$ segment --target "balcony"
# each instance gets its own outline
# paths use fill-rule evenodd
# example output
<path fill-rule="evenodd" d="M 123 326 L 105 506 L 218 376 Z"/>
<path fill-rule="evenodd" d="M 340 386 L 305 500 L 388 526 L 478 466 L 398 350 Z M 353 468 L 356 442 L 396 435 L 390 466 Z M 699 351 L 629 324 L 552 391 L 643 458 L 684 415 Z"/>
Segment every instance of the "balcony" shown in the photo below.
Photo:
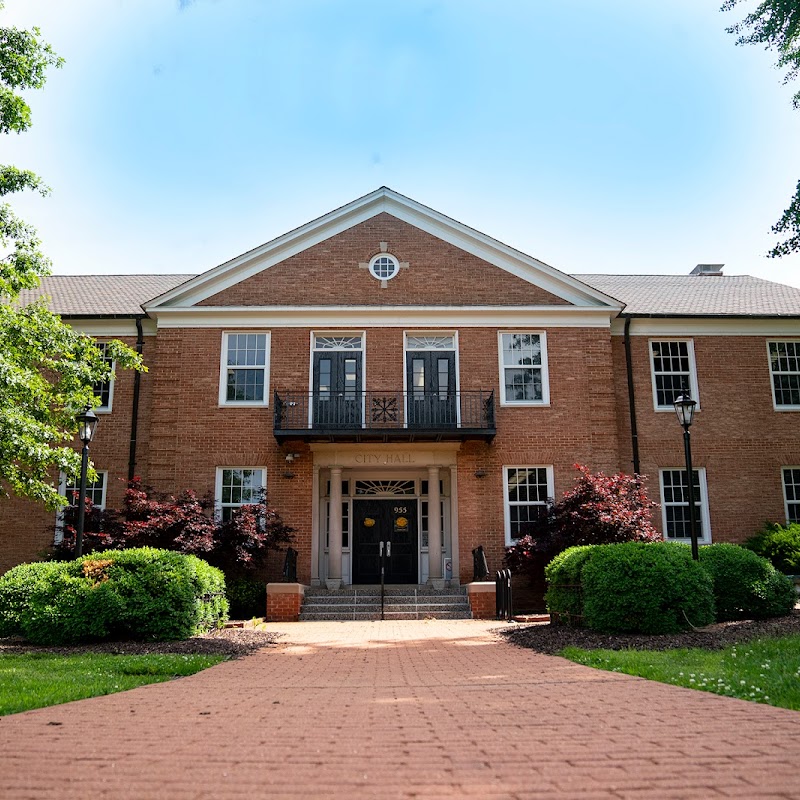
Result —
<path fill-rule="evenodd" d="M 496 430 L 493 391 L 467 391 L 451 393 L 438 393 L 371 390 L 363 392 L 317 393 L 287 391 L 274 393 L 274 436 L 280 442 L 290 439 L 303 439 L 311 441 L 387 442 L 396 441 L 460 441 L 468 439 L 493 440 Z"/>

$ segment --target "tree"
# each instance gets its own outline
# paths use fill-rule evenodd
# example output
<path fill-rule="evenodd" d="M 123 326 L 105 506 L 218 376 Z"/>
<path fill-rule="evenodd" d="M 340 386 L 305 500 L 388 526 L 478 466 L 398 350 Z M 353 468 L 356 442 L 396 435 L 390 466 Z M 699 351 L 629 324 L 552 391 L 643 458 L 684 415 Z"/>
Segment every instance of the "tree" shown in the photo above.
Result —
<path fill-rule="evenodd" d="M 18 303 L 21 290 L 38 287 L 41 277 L 50 273 L 50 261 L 42 254 L 35 230 L 15 215 L 9 203 L 0 201 L 0 482 L 1 493 L 8 487 L 18 495 L 42 502 L 51 509 L 65 504 L 56 487 L 53 474 L 59 470 L 73 476 L 80 472 L 80 455 L 69 445 L 77 428 L 75 414 L 87 406 L 96 404 L 93 387 L 111 377 L 111 370 L 93 339 L 74 331 L 49 310 L 44 299 L 21 308 Z M 0 27 L 0 134 L 22 133 L 31 126 L 31 110 L 20 91 L 42 88 L 47 68 L 60 68 L 63 62 L 41 38 L 38 27 L 29 31 Z M 27 170 L 0 164 L 0 199 L 25 189 L 47 194 L 49 190 L 38 176 Z M 144 369 L 140 357 L 122 342 L 108 342 L 107 356 L 120 368 Z"/>
<path fill-rule="evenodd" d="M 534 581 L 542 577 L 543 566 L 559 553 L 573 546 L 637 541 L 648 542 L 662 540 L 652 524 L 651 511 L 658 505 L 649 499 L 641 476 L 621 474 L 608 476 L 601 472 L 592 474 L 587 466 L 575 465 L 580 474 L 573 488 L 565 493 L 560 501 L 548 503 L 539 519 L 529 523 L 517 543 L 506 550 L 506 562 L 512 570 L 526 574 Z"/>
<path fill-rule="evenodd" d="M 800 76 L 800 0 L 763 0 L 756 9 L 747 15 L 742 22 L 726 28 L 728 32 L 737 35 L 737 44 L 761 44 L 778 52 L 777 68 L 787 68 L 783 83 L 788 83 Z M 800 252 L 800 182 L 798 182 L 795 193 L 781 218 L 771 229 L 774 234 L 789 236 L 786 240 L 777 244 L 767 255 L 773 259 Z M 726 0 L 720 10 L 728 11 L 734 8 L 741 0 Z M 793 97 L 793 106 L 800 111 L 800 90 Z"/>

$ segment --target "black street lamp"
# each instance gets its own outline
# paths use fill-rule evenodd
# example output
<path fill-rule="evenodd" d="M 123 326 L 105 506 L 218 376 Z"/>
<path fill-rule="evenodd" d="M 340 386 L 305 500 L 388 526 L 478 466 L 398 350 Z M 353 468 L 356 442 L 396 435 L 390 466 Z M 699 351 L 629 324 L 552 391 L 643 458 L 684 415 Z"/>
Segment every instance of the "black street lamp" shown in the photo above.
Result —
<path fill-rule="evenodd" d="M 98 419 L 91 408 L 87 406 L 83 413 L 77 415 L 76 419 L 79 425 L 78 436 L 83 444 L 79 495 L 78 500 L 78 515 L 76 533 L 75 551 L 74 555 L 77 559 L 82 556 L 82 549 L 84 526 L 86 489 L 88 462 L 89 445 L 93 438 L 98 423 Z"/>
<path fill-rule="evenodd" d="M 684 388 L 681 395 L 675 399 L 674 406 L 678 419 L 684 431 L 684 442 L 686 469 L 686 489 L 689 508 L 689 518 L 692 556 L 693 560 L 699 560 L 696 520 L 696 512 L 694 500 L 694 489 L 690 434 L 689 429 L 692 424 L 696 405 L 696 401 L 692 400 L 688 389 Z"/>

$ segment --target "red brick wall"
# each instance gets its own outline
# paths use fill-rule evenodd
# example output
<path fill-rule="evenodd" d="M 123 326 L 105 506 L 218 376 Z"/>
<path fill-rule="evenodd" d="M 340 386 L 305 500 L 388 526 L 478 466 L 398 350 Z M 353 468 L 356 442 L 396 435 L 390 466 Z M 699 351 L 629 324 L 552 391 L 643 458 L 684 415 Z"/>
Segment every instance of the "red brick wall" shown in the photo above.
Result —
<path fill-rule="evenodd" d="M 296 305 L 379 305 L 410 304 L 414 305 L 487 304 L 564 305 L 566 301 L 386 213 L 382 213 L 241 282 L 203 301 L 199 305 L 215 306 Z M 360 265 L 379 253 L 381 242 L 387 242 L 389 253 L 410 266 L 388 281 L 385 289 Z"/>
<path fill-rule="evenodd" d="M 785 522 L 781 466 L 800 463 L 800 416 L 795 412 L 775 412 L 773 406 L 765 336 L 693 336 L 694 343 L 700 407 L 691 430 L 693 466 L 706 468 L 712 541 L 741 542 L 761 528 L 766 520 Z M 649 354 L 649 340 L 669 337 L 632 336 L 631 341 L 642 473 L 648 475 L 651 498 L 659 501 L 658 469 L 685 465 L 682 430 L 673 412 L 654 411 Z M 618 431 L 623 468 L 632 470 L 623 337 L 615 335 L 613 343 L 617 404 L 624 404 L 625 413 L 620 413 Z M 656 525 L 661 529 L 661 510 L 655 513 Z"/>

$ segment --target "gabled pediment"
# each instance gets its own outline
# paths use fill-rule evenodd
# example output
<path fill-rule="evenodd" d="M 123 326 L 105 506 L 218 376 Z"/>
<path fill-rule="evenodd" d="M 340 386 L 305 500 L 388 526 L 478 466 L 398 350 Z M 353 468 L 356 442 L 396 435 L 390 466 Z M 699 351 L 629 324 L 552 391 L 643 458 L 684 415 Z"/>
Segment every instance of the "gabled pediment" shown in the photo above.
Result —
<path fill-rule="evenodd" d="M 497 306 L 572 306 L 620 310 L 620 302 L 546 264 L 384 187 L 198 276 L 147 303 L 146 311 L 155 312 L 200 307 L 205 308 L 313 306 Z M 366 261 L 383 251 L 396 255 L 404 267 L 393 280 L 381 283 L 368 273 Z"/>

